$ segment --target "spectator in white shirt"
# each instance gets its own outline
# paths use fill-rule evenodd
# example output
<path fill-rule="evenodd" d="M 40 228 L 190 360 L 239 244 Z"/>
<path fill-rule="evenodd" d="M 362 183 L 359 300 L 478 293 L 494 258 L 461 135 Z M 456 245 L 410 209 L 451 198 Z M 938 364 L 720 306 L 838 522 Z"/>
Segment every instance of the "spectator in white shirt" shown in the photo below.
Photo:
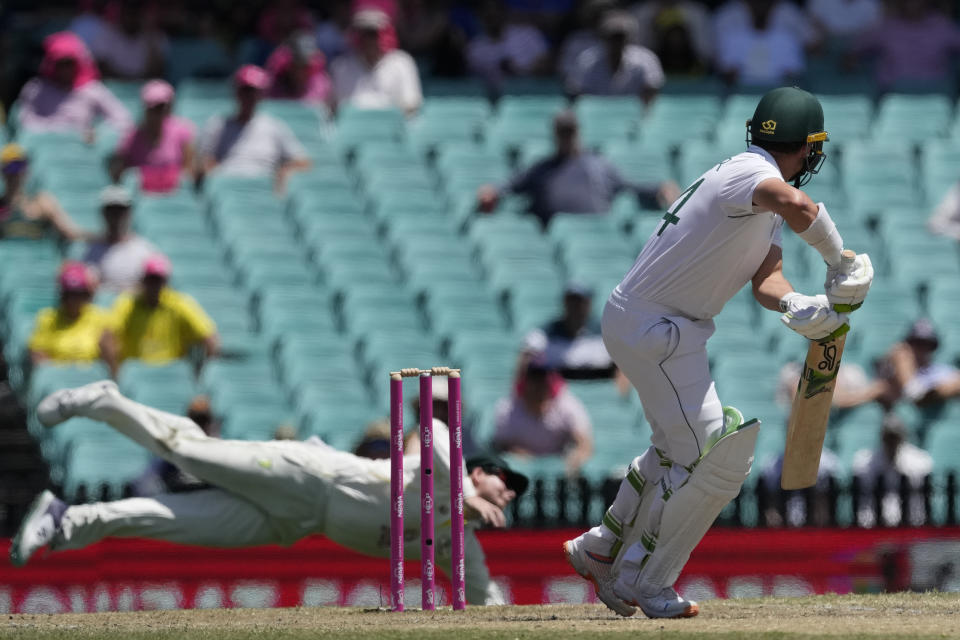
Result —
<path fill-rule="evenodd" d="M 282 192 L 289 174 L 309 168 L 310 162 L 305 150 L 286 124 L 266 114 L 257 113 L 257 106 L 270 84 L 270 77 L 262 68 L 252 65 L 245 65 L 239 69 L 235 75 L 236 112 L 229 117 L 215 116 L 206 123 L 200 140 L 200 164 L 198 180 L 213 171 L 253 176 L 273 176 L 276 192 Z"/>
<path fill-rule="evenodd" d="M 960 370 L 949 364 L 934 362 L 934 356 L 939 346 L 939 338 L 932 324 L 926 319 L 920 319 L 915 322 L 903 341 L 893 346 L 887 357 L 894 379 L 899 386 L 903 397 L 919 406 L 936 406 L 960 395 Z"/>
<path fill-rule="evenodd" d="M 140 1 L 126 1 L 120 3 L 120 10 L 117 24 L 105 23 L 92 42 L 91 50 L 105 76 L 126 79 L 144 79 L 163 76 L 166 56 L 169 50 L 169 42 L 164 33 L 149 24 L 152 12 L 147 10 Z"/>
<path fill-rule="evenodd" d="M 580 54 L 571 73 L 566 80 L 567 92 L 576 97 L 583 94 L 600 95 L 637 95 L 649 104 L 664 84 L 664 75 L 660 61 L 652 51 L 644 47 L 629 43 L 636 35 L 636 20 L 628 14 L 620 12 L 608 12 L 601 25 L 602 44 L 595 46 Z"/>
<path fill-rule="evenodd" d="M 599 323 L 592 315 L 593 289 L 573 281 L 566 285 L 563 295 L 563 314 L 542 327 L 529 332 L 524 340 L 524 353 L 537 353 L 546 365 L 559 371 L 563 377 L 570 379 L 611 378 L 615 374 L 616 368 L 604 345 Z"/>
<path fill-rule="evenodd" d="M 728 83 L 759 87 L 789 84 L 805 70 L 805 56 L 803 44 L 797 32 L 784 25 L 785 20 L 775 21 L 774 7 L 768 2 L 752 0 L 747 6 L 750 21 L 745 25 L 733 20 L 730 28 L 717 28 L 717 68 Z"/>
<path fill-rule="evenodd" d="M 504 76 L 523 76 L 540 74 L 549 70 L 550 63 L 549 46 L 543 34 L 534 26 L 517 24 L 508 22 L 505 8 L 496 0 L 489 0 L 483 4 L 480 13 L 483 32 L 468 43 L 467 57 L 471 71 L 485 80 L 493 92 L 499 92 Z"/>
<path fill-rule="evenodd" d="M 882 3 L 878 0 L 808 0 L 806 9 L 811 20 L 830 36 L 839 38 L 855 36 L 870 30 L 878 24 L 883 16 L 883 10 Z"/>
<path fill-rule="evenodd" d="M 539 361 L 533 360 L 527 364 L 518 381 L 515 392 L 509 397 L 501 399 L 496 406 L 496 426 L 492 444 L 496 450 L 529 456 L 564 455 L 568 475 L 575 476 L 593 453 L 592 426 L 585 407 L 567 388 L 561 377 L 555 371 Z"/>
<path fill-rule="evenodd" d="M 884 419 L 881 436 L 881 447 L 874 450 L 859 450 L 853 458 L 853 475 L 860 480 L 860 501 L 857 512 L 857 522 L 861 527 L 920 525 L 924 524 L 925 512 L 924 498 L 922 490 L 925 479 L 934 468 L 931 454 L 907 442 L 907 433 L 904 423 L 895 414 L 888 414 Z M 901 478 L 905 478 L 907 485 L 907 512 L 904 516 L 901 489 Z M 878 489 L 880 493 L 880 513 L 878 518 L 876 500 Z"/>
<path fill-rule="evenodd" d="M 364 109 L 380 109 L 397 108 L 409 115 L 416 113 L 423 101 L 421 85 L 416 65 L 409 54 L 397 48 L 397 38 L 389 16 L 384 12 L 377 9 L 364 9 L 355 13 L 352 19 L 351 51 L 335 59 L 331 65 L 333 89 L 332 96 L 333 106 L 348 104 L 353 107 Z"/>
<path fill-rule="evenodd" d="M 155 246 L 131 230 L 133 198 L 125 187 L 114 185 L 105 188 L 100 196 L 104 226 L 104 235 L 88 243 L 82 260 L 98 271 L 101 286 L 107 290 L 117 293 L 134 289 L 139 284 L 147 259 L 159 251 Z"/>

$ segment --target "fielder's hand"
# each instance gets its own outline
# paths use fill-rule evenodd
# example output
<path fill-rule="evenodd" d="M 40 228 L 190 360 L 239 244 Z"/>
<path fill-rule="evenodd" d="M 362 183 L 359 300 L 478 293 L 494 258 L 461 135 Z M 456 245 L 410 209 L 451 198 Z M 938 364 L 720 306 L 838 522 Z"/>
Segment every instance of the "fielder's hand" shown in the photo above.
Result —
<path fill-rule="evenodd" d="M 833 268 L 828 268 L 825 284 L 825 290 L 828 300 L 835 310 L 845 312 L 856 310 L 863 302 L 871 285 L 874 275 L 874 271 L 869 257 L 866 253 L 857 255 L 851 269 L 845 274 L 839 267 Z"/>
<path fill-rule="evenodd" d="M 796 292 L 792 292 L 785 295 L 780 302 L 780 308 L 784 312 L 780 319 L 786 326 L 807 338 L 813 340 L 818 340 L 829 336 L 847 324 L 848 313 L 839 313 L 833 310 L 826 295 L 808 296 Z"/>
<path fill-rule="evenodd" d="M 469 519 L 480 518 L 485 525 L 501 528 L 506 527 L 506 520 L 505 515 L 501 509 L 492 503 L 479 496 L 472 496 L 474 497 L 465 499 L 465 514 Z"/>

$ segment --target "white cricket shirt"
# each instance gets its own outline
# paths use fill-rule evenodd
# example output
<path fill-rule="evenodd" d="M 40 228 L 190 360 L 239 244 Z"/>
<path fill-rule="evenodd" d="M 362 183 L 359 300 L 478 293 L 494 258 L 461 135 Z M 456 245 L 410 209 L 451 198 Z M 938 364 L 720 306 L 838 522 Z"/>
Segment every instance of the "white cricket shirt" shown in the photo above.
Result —
<path fill-rule="evenodd" d="M 747 151 L 725 160 L 706 171 L 671 205 L 657 229 L 647 242 L 632 268 L 618 286 L 619 293 L 631 300 L 646 300 L 669 307 L 692 319 L 709 319 L 719 313 L 723 307 L 753 276 L 767 255 L 772 244 L 781 245 L 780 234 L 783 220 L 778 214 L 752 206 L 753 193 L 758 184 L 769 178 L 784 179 L 772 156 L 756 146 L 750 146 Z"/>

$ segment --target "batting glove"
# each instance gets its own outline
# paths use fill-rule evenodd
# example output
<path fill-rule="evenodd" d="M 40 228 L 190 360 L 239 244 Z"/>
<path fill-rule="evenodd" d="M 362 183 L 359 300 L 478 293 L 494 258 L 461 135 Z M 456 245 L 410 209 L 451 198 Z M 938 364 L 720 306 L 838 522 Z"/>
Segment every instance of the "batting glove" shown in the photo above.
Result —
<path fill-rule="evenodd" d="M 780 319 L 786 326 L 807 338 L 813 340 L 819 340 L 840 332 L 847 326 L 848 313 L 839 313 L 832 308 L 826 295 L 808 296 L 796 292 L 792 292 L 785 295 L 780 301 L 780 308 L 784 312 Z"/>
<path fill-rule="evenodd" d="M 841 312 L 849 312 L 858 309 L 863 302 L 871 285 L 874 275 L 874 271 L 869 256 L 864 253 L 856 256 L 853 266 L 848 273 L 842 272 L 839 267 L 835 268 L 828 268 L 825 284 L 825 290 L 827 298 L 834 309 Z"/>

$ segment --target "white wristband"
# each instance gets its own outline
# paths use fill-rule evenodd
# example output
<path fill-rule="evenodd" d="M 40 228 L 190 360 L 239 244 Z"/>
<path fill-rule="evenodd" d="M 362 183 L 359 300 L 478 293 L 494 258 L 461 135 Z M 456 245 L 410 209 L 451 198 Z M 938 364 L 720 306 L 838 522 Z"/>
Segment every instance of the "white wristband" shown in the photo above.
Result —
<path fill-rule="evenodd" d="M 798 233 L 801 238 L 821 254 L 828 266 L 835 267 L 840 264 L 843 241 L 836 227 L 823 203 L 818 203 L 818 213 L 815 219 L 805 231 Z"/>

